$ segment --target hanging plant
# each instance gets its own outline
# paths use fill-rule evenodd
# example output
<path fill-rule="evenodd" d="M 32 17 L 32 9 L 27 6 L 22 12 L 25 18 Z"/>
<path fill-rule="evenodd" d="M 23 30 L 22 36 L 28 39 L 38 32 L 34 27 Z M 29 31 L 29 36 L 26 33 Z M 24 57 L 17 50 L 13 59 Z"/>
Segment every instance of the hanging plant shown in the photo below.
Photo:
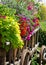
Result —
<path fill-rule="evenodd" d="M 18 47 L 22 48 L 23 44 L 24 44 L 22 38 L 21 40 L 20 31 L 21 33 L 19 26 L 19 25 L 16 20 L 11 17 L 7 16 L 2 16 L 1 14 L 0 19 L 0 34 L 2 38 L 1 40 L 2 44 L 2 48 L 5 48 L 7 50 L 10 48 L 9 45 L 6 44 L 6 42 L 10 42 L 11 47 L 14 49 L 14 48 L 18 48 Z M 4 19 L 4 17 L 5 17 L 5 18 Z"/>

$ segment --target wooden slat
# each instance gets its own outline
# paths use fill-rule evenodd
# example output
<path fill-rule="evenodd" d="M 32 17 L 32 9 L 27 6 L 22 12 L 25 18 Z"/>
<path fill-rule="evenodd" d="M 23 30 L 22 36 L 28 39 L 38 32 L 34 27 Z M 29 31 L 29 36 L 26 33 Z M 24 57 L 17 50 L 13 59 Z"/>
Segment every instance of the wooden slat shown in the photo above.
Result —
<path fill-rule="evenodd" d="M 35 44 L 34 36 L 33 34 L 32 39 L 32 44 L 31 42 L 32 45 L 32 49 L 35 45 L 34 42 Z"/>
<path fill-rule="evenodd" d="M 38 28 L 34 30 L 32 34 L 30 34 L 30 37 L 34 35 L 40 28 L 39 26 Z"/>
<path fill-rule="evenodd" d="M 33 55 L 36 50 L 37 52 L 38 45 L 39 47 L 39 42 L 35 45 L 36 46 L 31 49 L 33 50 L 30 50 L 31 57 Z"/>

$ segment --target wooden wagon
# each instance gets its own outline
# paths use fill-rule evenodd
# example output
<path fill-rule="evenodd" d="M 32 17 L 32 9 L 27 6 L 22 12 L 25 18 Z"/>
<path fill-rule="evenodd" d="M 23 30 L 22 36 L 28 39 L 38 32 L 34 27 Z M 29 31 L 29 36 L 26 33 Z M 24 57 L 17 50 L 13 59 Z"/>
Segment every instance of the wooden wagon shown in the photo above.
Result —
<path fill-rule="evenodd" d="M 36 28 L 33 32 L 31 36 L 30 34 L 30 40 L 24 40 L 24 46 L 21 50 L 20 48 L 16 49 L 10 49 L 7 55 L 6 51 L 4 49 L 0 48 L 0 65 L 9 65 L 7 64 L 11 65 L 9 64 L 18 65 L 30 65 L 31 63 L 31 57 L 35 54 L 33 53 L 37 52 L 37 48 L 39 45 L 38 39 L 39 37 L 39 33 L 40 27 Z M 1 41 L 0 43 L 1 45 Z"/>

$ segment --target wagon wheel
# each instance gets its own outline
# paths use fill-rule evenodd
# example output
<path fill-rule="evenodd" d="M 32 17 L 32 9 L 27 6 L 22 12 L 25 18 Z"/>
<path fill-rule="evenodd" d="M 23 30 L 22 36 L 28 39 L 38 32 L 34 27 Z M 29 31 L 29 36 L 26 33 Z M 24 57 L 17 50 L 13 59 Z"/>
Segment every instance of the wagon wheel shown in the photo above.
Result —
<path fill-rule="evenodd" d="M 20 65 L 28 65 L 29 64 L 30 58 L 31 57 L 28 49 L 24 49 L 26 50 L 23 50 L 21 57 L 21 60 Z"/>
<path fill-rule="evenodd" d="M 10 64 L 12 61 L 14 65 L 16 57 L 17 51 L 17 49 L 10 49 L 9 54 L 9 65 L 10 65 Z"/>
<path fill-rule="evenodd" d="M 45 49 L 46 49 L 46 46 L 43 45 L 40 51 L 40 65 L 43 64 L 44 65 L 43 61 L 45 60 L 44 55 L 44 53 L 46 53 Z M 44 51 L 45 51 L 45 52 L 44 52 Z"/>

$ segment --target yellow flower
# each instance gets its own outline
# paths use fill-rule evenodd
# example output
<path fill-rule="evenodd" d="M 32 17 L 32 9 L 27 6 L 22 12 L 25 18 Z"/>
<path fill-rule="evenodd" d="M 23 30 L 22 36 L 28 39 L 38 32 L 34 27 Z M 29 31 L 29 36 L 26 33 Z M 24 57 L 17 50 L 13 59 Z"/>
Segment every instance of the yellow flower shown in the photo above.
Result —
<path fill-rule="evenodd" d="M 11 16 L 10 18 L 10 22 L 14 22 L 14 20 Z"/>

